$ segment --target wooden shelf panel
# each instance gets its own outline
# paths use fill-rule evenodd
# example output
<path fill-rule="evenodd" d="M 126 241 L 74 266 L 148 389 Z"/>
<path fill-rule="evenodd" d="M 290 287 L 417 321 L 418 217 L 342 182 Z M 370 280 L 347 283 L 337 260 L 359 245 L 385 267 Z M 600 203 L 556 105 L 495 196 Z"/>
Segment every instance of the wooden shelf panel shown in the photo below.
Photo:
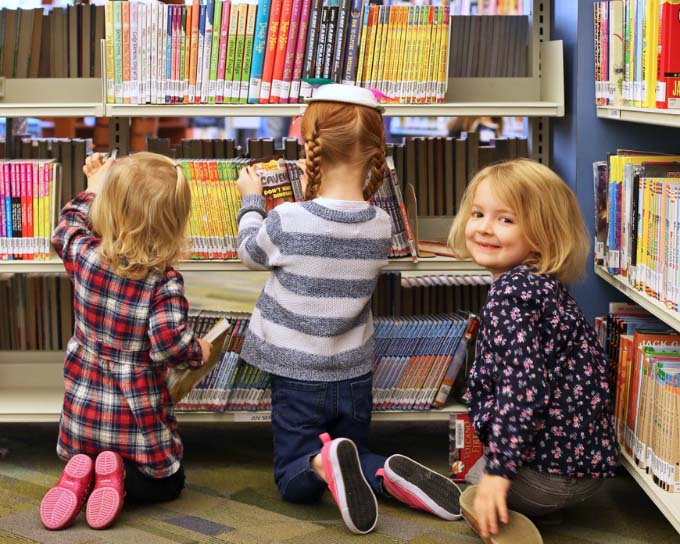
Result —
<path fill-rule="evenodd" d="M 599 118 L 606 119 L 664 126 L 676 127 L 680 127 L 680 110 L 655 109 L 611 106 L 601 106 L 597 108 L 597 115 Z"/>
<path fill-rule="evenodd" d="M 103 100 L 101 78 L 72 78 L 8 79 L 0 78 L 3 94 L 0 98 L 0 117 L 69 117 L 96 116 L 100 117 L 105 115 L 105 106 Z"/>
<path fill-rule="evenodd" d="M 13 388 L 0 388 L 0 423 L 43 422 L 58 422 L 63 399 L 63 388 L 53 387 L 17 387 Z M 187 412 L 177 411 L 177 417 L 180 422 L 241 422 L 246 423 L 270 421 L 270 413 L 266 411 L 247 411 L 218 413 L 208 412 Z M 465 413 L 467 408 L 463 405 L 454 404 L 439 410 L 417 412 L 411 411 L 388 411 L 374 412 L 373 417 L 374 421 L 448 421 L 450 413 Z"/>
<path fill-rule="evenodd" d="M 655 485 L 650 475 L 636 466 L 634 462 L 626 452 L 622 450 L 621 455 L 624 466 L 676 530 L 680 533 L 680 494 L 667 492 Z"/>
<path fill-rule="evenodd" d="M 630 285 L 625 277 L 617 275 L 610 274 L 604 266 L 595 266 L 595 273 L 625 295 L 642 307 L 675 329 L 680 331 L 680 313 L 669 309 L 661 302 L 634 288 Z"/>
<path fill-rule="evenodd" d="M 429 272 L 446 272 L 454 273 L 458 272 L 488 274 L 486 270 L 470 260 L 460 260 L 442 257 L 424 258 L 415 263 L 409 258 L 391 259 L 385 269 L 392 270 Z M 64 272 L 63 263 L 59 260 L 54 259 L 45 261 L 0 261 L 0 272 L 29 273 L 41 273 Z M 210 272 L 223 271 L 240 272 L 249 270 L 240 260 L 212 261 L 192 260 L 194 261 L 182 261 L 178 266 L 179 270 L 189 272 Z"/>

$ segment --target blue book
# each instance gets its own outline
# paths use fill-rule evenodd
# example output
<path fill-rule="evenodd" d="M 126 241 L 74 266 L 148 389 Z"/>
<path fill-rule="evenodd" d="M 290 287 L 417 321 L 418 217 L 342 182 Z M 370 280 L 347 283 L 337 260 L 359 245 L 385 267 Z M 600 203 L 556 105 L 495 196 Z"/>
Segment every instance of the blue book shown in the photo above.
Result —
<path fill-rule="evenodd" d="M 261 0 L 258 6 L 253 46 L 248 95 L 248 103 L 258 104 L 262 79 L 269 17 L 270 12 L 271 0 Z"/>
<path fill-rule="evenodd" d="M 358 62 L 358 49 L 360 38 L 360 34 L 362 23 L 362 0 L 351 0 L 349 16 L 349 28 L 347 38 L 345 45 L 343 61 L 342 65 L 343 69 L 341 76 L 341 83 L 354 85 L 356 82 L 356 78 Z"/>

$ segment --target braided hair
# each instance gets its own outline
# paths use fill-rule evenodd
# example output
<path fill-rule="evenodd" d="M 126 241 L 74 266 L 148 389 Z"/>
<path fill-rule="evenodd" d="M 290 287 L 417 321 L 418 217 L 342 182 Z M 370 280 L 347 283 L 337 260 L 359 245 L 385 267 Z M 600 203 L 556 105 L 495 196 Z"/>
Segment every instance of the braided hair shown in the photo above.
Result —
<path fill-rule="evenodd" d="M 341 163 L 347 163 L 360 166 L 367 182 L 363 188 L 363 195 L 366 200 L 374 195 L 383 182 L 385 169 L 385 133 L 382 117 L 378 111 L 368 107 L 344 103 L 326 102 L 314 102 L 308 106 L 302 120 L 301 132 L 305 143 L 306 155 L 305 162 L 307 185 L 305 191 L 305 200 L 313 199 L 318 195 L 322 180 L 322 164 L 331 165 Z"/>

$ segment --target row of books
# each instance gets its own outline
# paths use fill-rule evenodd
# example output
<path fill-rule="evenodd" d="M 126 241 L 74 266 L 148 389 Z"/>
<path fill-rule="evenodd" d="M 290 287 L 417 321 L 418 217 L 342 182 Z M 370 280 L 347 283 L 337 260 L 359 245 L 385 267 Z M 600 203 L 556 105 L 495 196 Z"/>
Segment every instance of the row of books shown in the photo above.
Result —
<path fill-rule="evenodd" d="M 74 329 L 74 324 L 72 306 L 73 290 L 71 282 L 65 274 L 17 274 L 5 273 L 0 275 L 0 350 L 65 350 Z"/>
<path fill-rule="evenodd" d="M 491 280 L 491 276 L 475 274 L 467 274 L 453 275 L 449 274 L 406 276 L 399 271 L 385 271 L 380 276 L 372 300 L 372 308 L 374 316 L 387 317 L 423 315 L 432 314 L 448 314 L 458 310 L 479 314 L 486 298 Z"/>
<path fill-rule="evenodd" d="M 26 160 L 45 159 L 53 159 L 61 165 L 61 189 L 58 200 L 59 208 L 63 207 L 70 199 L 80 192 L 85 190 L 87 186 L 87 179 L 82 169 L 86 158 L 93 151 L 93 144 L 91 139 L 73 138 L 35 138 L 25 135 L 18 136 L 15 144 L 16 154 L 13 158 Z M 1 154 L 0 158 L 4 158 Z"/>
<path fill-rule="evenodd" d="M 393 155 L 398 179 L 402 181 L 402 191 L 407 183 L 413 186 L 417 203 L 417 216 L 454 216 L 460 205 L 465 188 L 476 172 L 488 165 L 500 161 L 529 156 L 528 140 L 521 138 L 504 138 L 492 139 L 488 145 L 481 145 L 478 132 L 463 133 L 459 139 L 448 137 L 427 137 L 405 138 L 403 144 L 388 144 L 388 153 Z"/>
<path fill-rule="evenodd" d="M 468 348 L 474 341 L 478 323 L 476 316 L 462 313 L 404 318 L 375 318 L 375 365 L 373 385 L 373 410 L 413 410 L 422 411 L 445 406 L 451 387 L 467 356 Z M 269 386 L 269 375 L 240 359 L 239 355 L 248 322 L 248 316 L 211 312 L 198 314 L 193 317 L 193 326 L 199 336 L 205 334 L 221 319 L 229 319 L 231 327 L 221 344 L 213 345 L 213 350 L 219 350 L 219 357 L 213 369 L 209 371 L 203 380 L 179 402 L 177 409 L 219 411 L 250 410 L 267 410 L 271 408 L 271 394 Z"/>
<path fill-rule="evenodd" d="M 596 318 L 596 328 L 600 340 L 608 353 L 612 369 L 612 389 L 615 393 L 615 421 L 618 440 L 640 468 L 648 472 L 658 486 L 670 492 L 680 492 L 680 451 L 677 446 L 680 441 L 680 366 L 680 335 L 634 304 L 612 303 L 607 316 Z"/>
<path fill-rule="evenodd" d="M 451 0 L 451 15 L 519 15 L 526 14 L 531 3 L 531 0 Z"/>
<path fill-rule="evenodd" d="M 190 183 L 192 194 L 192 209 L 187 232 L 192 244 L 190 259 L 232 259 L 237 257 L 237 247 L 238 226 L 236 218 L 242 200 L 235 185 L 240 169 L 247 164 L 252 165 L 262 181 L 266 210 L 270 211 L 278 204 L 289 201 L 300 201 L 304 197 L 300 181 L 301 172 L 295 161 L 277 159 L 262 163 L 245 159 L 225 160 L 179 160 Z M 387 158 L 388 168 L 383 185 L 371 199 L 372 203 L 384 209 L 390 216 L 393 223 L 392 246 L 390 250 L 390 257 L 416 256 L 416 250 L 400 192 L 392 159 Z"/>
<path fill-rule="evenodd" d="M 622 275 L 634 287 L 661 301 L 674 311 L 680 308 L 680 249 L 676 234 L 680 229 L 680 206 L 677 201 L 680 191 L 680 156 L 642 154 L 621 150 L 615 155 L 611 155 L 607 162 L 602 161 L 594 164 L 594 182 L 596 221 L 595 244 L 595 258 L 597 263 L 606 264 L 609 273 Z"/>
<path fill-rule="evenodd" d="M 289 103 L 312 95 L 308 78 L 322 78 L 378 89 L 392 102 L 415 103 L 442 102 L 447 88 L 450 17 L 448 6 L 377 6 L 355 0 L 195 0 L 189 5 L 109 1 L 106 5 L 106 59 L 107 103 Z"/>
<path fill-rule="evenodd" d="M 677 2 L 664 0 L 610 0 L 594 2 L 595 64 L 596 104 L 605 105 L 676 109 L 680 108 L 680 6 Z"/>
<path fill-rule="evenodd" d="M 104 37 L 104 6 L 78 4 L 65 7 L 53 7 L 48 13 L 44 13 L 43 8 L 25 9 L 1 9 L 0 14 L 0 49 L 2 76 L 8 78 L 32 78 L 101 77 L 101 60 L 99 43 Z"/>
<path fill-rule="evenodd" d="M 239 157 L 262 158 L 282 157 L 287 160 L 296 160 L 300 158 L 303 152 L 302 147 L 296 138 L 282 137 L 283 147 L 276 147 L 276 143 L 274 138 L 263 137 L 265 138 L 248 138 L 246 150 L 232 139 L 182 139 L 178 146 L 172 147 L 170 138 L 147 138 L 147 150 L 173 158 L 194 159 L 231 159 Z"/>
<path fill-rule="evenodd" d="M 528 71 L 529 19 L 524 15 L 498 15 L 494 16 L 452 16 L 451 21 L 452 38 L 449 65 L 449 75 L 453 77 L 527 77 Z"/>
<path fill-rule="evenodd" d="M 60 190 L 60 165 L 53 160 L 0 160 L 0 260 L 44 260 L 49 258 L 51 248 L 50 239 L 57 215 Z"/>

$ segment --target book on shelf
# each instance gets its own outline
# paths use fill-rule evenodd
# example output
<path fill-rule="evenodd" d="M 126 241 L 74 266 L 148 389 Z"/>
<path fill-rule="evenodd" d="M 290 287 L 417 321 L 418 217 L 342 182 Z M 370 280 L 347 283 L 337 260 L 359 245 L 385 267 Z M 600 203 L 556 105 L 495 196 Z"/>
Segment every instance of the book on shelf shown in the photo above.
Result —
<path fill-rule="evenodd" d="M 483 455 L 483 446 L 473 429 L 469 416 L 466 414 L 450 414 L 449 419 L 449 465 L 451 476 L 455 482 L 463 483 L 467 474 L 472 467 Z"/>
<path fill-rule="evenodd" d="M 620 0 L 594 2 L 594 31 L 596 105 L 625 106 L 643 108 L 680 109 L 680 5 L 672 0 L 650 0 L 646 2 L 632 2 Z"/>
<path fill-rule="evenodd" d="M 173 402 L 176 405 L 209 374 L 218 363 L 224 342 L 232 325 L 229 320 L 220 318 L 202 338 L 204 340 L 212 345 L 210 357 L 204 362 L 202 366 L 196 369 L 175 367 L 169 368 L 166 380 Z"/>
<path fill-rule="evenodd" d="M 288 202 L 301 201 L 304 197 L 300 183 L 300 170 L 294 162 L 273 159 L 267 162 L 258 162 L 252 165 L 255 172 L 259 177 L 262 183 L 263 195 L 265 199 L 265 211 L 268 212 L 281 203 Z"/>
<path fill-rule="evenodd" d="M 190 5 L 169 5 L 141 2 L 107 2 L 105 11 L 94 17 L 105 35 L 106 93 L 107 103 L 156 104 L 189 103 L 279 103 L 298 102 L 311 95 L 311 87 L 301 80 L 312 77 L 324 77 L 337 82 L 350 81 L 360 86 L 375 88 L 383 93 L 385 102 L 408 103 L 443 103 L 448 83 L 450 24 L 449 6 L 367 6 L 362 10 L 360 4 L 352 0 L 240 0 L 205 2 L 196 0 Z M 73 57 L 75 48 L 67 51 L 72 58 L 97 58 L 93 51 Z M 78 23 L 79 10 L 68 8 L 68 15 Z M 67 27 L 78 26 L 69 18 Z M 74 62 L 66 60 L 69 71 Z"/>

